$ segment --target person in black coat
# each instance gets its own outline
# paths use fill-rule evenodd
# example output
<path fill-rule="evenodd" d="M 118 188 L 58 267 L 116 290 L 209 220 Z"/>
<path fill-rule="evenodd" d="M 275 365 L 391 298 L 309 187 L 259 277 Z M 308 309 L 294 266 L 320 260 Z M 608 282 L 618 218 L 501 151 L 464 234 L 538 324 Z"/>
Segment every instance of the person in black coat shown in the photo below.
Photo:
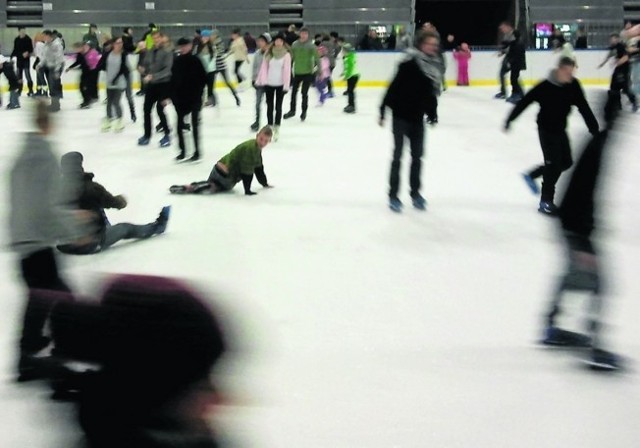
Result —
<path fill-rule="evenodd" d="M 165 232 L 171 207 L 164 207 L 156 221 L 145 225 L 137 225 L 126 223 L 111 225 L 104 210 L 109 208 L 122 209 L 128 205 L 126 199 L 121 195 L 114 196 L 110 193 L 100 184 L 94 181 L 94 174 L 85 172 L 83 166 L 83 155 L 78 152 L 69 152 L 62 156 L 61 163 L 63 186 L 62 198 L 66 205 L 74 209 L 92 212 L 95 216 L 92 226 L 91 238 L 87 237 L 82 243 L 61 245 L 56 248 L 63 253 L 75 255 L 83 255 L 94 254 L 105 250 L 121 240 L 128 239 L 145 239 Z"/>
<path fill-rule="evenodd" d="M 514 39 L 509 44 L 509 48 L 506 56 L 510 69 L 510 82 L 512 89 L 511 96 L 506 100 L 511 103 L 514 104 L 521 100 L 524 94 L 520 80 L 520 72 L 526 69 L 526 48 L 523 42 L 519 31 L 515 30 L 513 34 Z"/>
<path fill-rule="evenodd" d="M 541 82 L 525 95 L 521 101 L 515 106 L 506 121 L 504 130 L 509 130 L 511 122 L 515 120 L 528 106 L 535 102 L 540 103 L 540 110 L 537 121 L 539 137 L 544 157 L 545 164 L 534 169 L 524 175 L 524 179 L 534 194 L 539 192 L 535 179 L 542 176 L 543 180 L 539 212 L 554 216 L 557 212 L 557 208 L 554 204 L 555 186 L 562 172 L 570 168 L 573 164 L 569 140 L 566 132 L 567 120 L 572 106 L 576 106 L 586 122 L 589 132 L 595 135 L 599 130 L 599 124 L 587 102 L 580 83 L 573 75 L 575 68 L 575 60 L 565 57 L 560 60 L 557 68 L 551 74 L 548 79 Z"/>
<path fill-rule="evenodd" d="M 561 277 L 545 315 L 543 344 L 554 346 L 592 348 L 586 363 L 593 369 L 612 371 L 620 368 L 620 361 L 617 356 L 602 349 L 604 345 L 601 333 L 602 328 L 603 290 L 597 252 L 592 241 L 592 235 L 596 227 L 595 211 L 597 203 L 596 196 L 598 184 L 606 154 L 609 134 L 613 129 L 618 110 L 619 92 L 609 92 L 605 110 L 606 129 L 601 132 L 596 133 L 586 146 L 574 170 L 563 199 L 559 208 L 559 217 L 567 249 L 567 269 Z M 591 294 L 587 334 L 568 331 L 558 327 L 558 319 L 562 313 L 561 305 L 564 293 L 571 292 L 585 292 Z"/>
<path fill-rule="evenodd" d="M 424 151 L 424 119 L 434 114 L 442 82 L 442 63 L 438 53 L 439 40 L 438 35 L 430 31 L 420 31 L 416 38 L 416 47 L 407 50 L 405 58 L 398 67 L 397 73 L 386 93 L 380 108 L 379 125 L 384 126 L 385 111 L 388 106 L 393 111 L 393 132 L 395 145 L 390 177 L 389 206 L 394 212 L 401 212 L 402 204 L 398 197 L 401 161 L 405 137 L 409 138 L 412 158 L 410 177 L 411 196 L 414 207 L 424 210 L 426 206 L 426 200 L 420 195 L 422 158 Z"/>
<path fill-rule="evenodd" d="M 207 303 L 211 298 L 202 298 L 181 281 L 169 278 L 135 275 L 120 275 L 111 279 L 98 300 L 61 303 L 53 309 L 51 320 L 51 331 L 56 347 L 56 352 L 62 359 L 88 362 L 95 366 L 91 371 L 79 374 L 58 375 L 55 382 L 56 394 L 77 399 L 77 420 L 84 433 L 86 446 L 90 448 L 218 448 L 207 414 L 219 399 L 210 375 L 227 350 L 227 342 L 219 317 Z"/>
<path fill-rule="evenodd" d="M 33 43 L 30 37 L 26 35 L 26 31 L 24 27 L 18 27 L 19 34 L 14 41 L 14 48 L 11 57 L 15 57 L 17 61 L 16 67 L 17 71 L 17 77 L 21 82 L 24 76 L 27 81 L 29 91 L 28 96 L 33 96 L 33 81 L 31 75 L 30 60 L 34 50 Z"/>
<path fill-rule="evenodd" d="M 615 58 L 615 68 L 611 78 L 610 89 L 613 92 L 621 92 L 628 96 L 633 112 L 637 112 L 638 108 L 636 97 L 630 87 L 630 76 L 631 66 L 629 54 L 625 45 L 621 40 L 619 34 L 615 33 L 610 35 L 610 41 L 609 52 L 605 60 L 599 66 L 599 68 L 603 67 L 611 58 Z M 619 108 L 623 108 L 620 102 Z"/>
<path fill-rule="evenodd" d="M 192 41 L 183 37 L 178 40 L 177 44 L 179 48 L 180 54 L 175 60 L 172 69 L 172 100 L 178 115 L 178 123 L 177 130 L 179 141 L 180 153 L 175 160 L 182 161 L 186 156 L 186 147 L 183 134 L 186 129 L 185 122 L 185 117 L 191 113 L 191 125 L 194 141 L 194 152 L 189 161 L 198 161 L 201 155 L 199 137 L 199 131 L 200 111 L 202 107 L 202 97 L 207 81 L 207 74 L 200 59 L 192 53 L 193 47 Z"/>

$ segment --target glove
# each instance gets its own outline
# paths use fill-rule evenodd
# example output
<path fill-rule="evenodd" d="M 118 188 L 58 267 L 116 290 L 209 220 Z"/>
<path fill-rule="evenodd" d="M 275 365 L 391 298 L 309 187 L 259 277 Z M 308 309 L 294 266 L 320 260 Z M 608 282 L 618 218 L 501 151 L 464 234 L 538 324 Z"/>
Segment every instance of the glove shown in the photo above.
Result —
<path fill-rule="evenodd" d="M 127 205 L 128 204 L 126 199 L 124 196 L 120 195 L 119 195 L 114 198 L 116 199 L 118 203 L 117 205 L 117 209 L 124 209 Z"/>

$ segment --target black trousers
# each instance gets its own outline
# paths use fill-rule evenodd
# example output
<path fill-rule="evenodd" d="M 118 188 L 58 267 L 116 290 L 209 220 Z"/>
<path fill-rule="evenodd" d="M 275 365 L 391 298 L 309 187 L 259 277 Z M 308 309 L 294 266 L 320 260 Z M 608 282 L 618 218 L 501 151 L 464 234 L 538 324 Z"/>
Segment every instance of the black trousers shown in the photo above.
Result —
<path fill-rule="evenodd" d="M 630 75 L 629 66 L 627 65 L 621 67 L 617 67 L 612 75 L 610 86 L 610 90 L 614 92 L 620 92 L 624 93 L 628 97 L 631 104 L 636 105 L 636 98 L 635 94 L 631 91 L 630 86 Z"/>
<path fill-rule="evenodd" d="M 500 88 L 500 92 L 504 95 L 506 96 L 506 87 L 505 78 L 507 73 L 511 71 L 510 66 L 505 56 L 503 59 L 500 68 L 499 74 Z"/>
<path fill-rule="evenodd" d="M 214 98 L 214 88 L 215 76 L 215 72 L 211 72 L 207 73 L 207 97 L 213 100 Z"/>
<path fill-rule="evenodd" d="M 510 75 L 510 81 L 512 89 L 512 96 L 517 96 L 521 97 L 525 95 L 524 94 L 519 78 L 521 69 L 513 69 L 512 67 Z"/>
<path fill-rule="evenodd" d="M 290 111 L 295 113 L 297 109 L 297 94 L 301 84 L 302 86 L 302 100 L 301 107 L 303 112 L 307 111 L 308 107 L 308 92 L 314 80 L 313 74 L 306 74 L 304 75 L 295 75 L 293 78 L 293 83 L 290 104 Z"/>
<path fill-rule="evenodd" d="M 244 77 L 242 75 L 240 71 L 240 68 L 244 62 L 245 61 L 235 61 L 235 73 L 238 83 L 242 83 L 244 81 Z"/>
<path fill-rule="evenodd" d="M 330 75 L 327 81 L 327 84 L 328 94 L 333 94 L 333 84 L 332 75 L 335 68 L 335 66 L 331 67 L 330 68 Z"/>
<path fill-rule="evenodd" d="M 199 133 L 200 111 L 203 104 L 199 103 L 191 106 L 193 107 L 184 107 L 180 106 L 176 107 L 178 118 L 177 130 L 179 143 L 180 153 L 185 156 L 186 152 L 186 147 L 184 138 L 185 124 L 185 117 L 191 114 L 191 129 L 194 141 L 194 155 L 200 156 Z"/>
<path fill-rule="evenodd" d="M 88 89 L 88 93 L 93 100 L 99 100 L 98 89 L 99 71 L 95 70 L 90 70 L 87 75 L 88 83 L 87 87 Z"/>
<path fill-rule="evenodd" d="M 30 59 L 19 59 L 17 63 L 17 74 L 19 81 L 26 77 L 29 93 L 33 93 L 33 82 L 31 74 Z"/>
<path fill-rule="evenodd" d="M 355 107 L 355 89 L 359 80 L 359 75 L 355 75 L 348 79 L 347 80 L 347 87 L 348 105 L 351 106 Z"/>
<path fill-rule="evenodd" d="M 53 248 L 46 248 L 28 255 L 21 260 L 21 270 L 22 276 L 29 290 L 27 303 L 23 320 L 23 328 L 20 343 L 20 347 L 23 354 L 29 354 L 34 353 L 46 346 L 46 339 L 43 335 L 43 327 L 56 300 L 46 293 L 50 291 L 70 292 L 69 286 L 60 278 Z"/>
<path fill-rule="evenodd" d="M 419 194 L 421 186 L 421 177 L 422 159 L 424 152 L 424 122 L 421 120 L 414 122 L 394 117 L 392 126 L 394 141 L 393 159 L 391 164 L 390 183 L 389 198 L 396 198 L 399 190 L 401 161 L 403 153 L 405 137 L 409 139 L 411 153 L 410 184 L 410 191 L 412 197 Z"/>
<path fill-rule="evenodd" d="M 152 129 L 151 114 L 154 104 L 155 104 L 162 128 L 165 135 L 169 135 L 170 131 L 168 125 L 162 102 L 170 97 L 170 83 L 160 83 L 158 84 L 148 84 L 147 87 L 144 104 L 144 135 L 146 138 L 150 138 Z"/>
<path fill-rule="evenodd" d="M 93 98 L 90 92 L 89 83 L 90 85 L 90 77 L 88 73 L 83 72 L 80 77 L 80 92 L 83 99 L 83 103 L 87 104 L 91 102 Z"/>
<path fill-rule="evenodd" d="M 540 129 L 538 131 L 542 152 L 546 163 L 530 171 L 529 174 L 533 179 L 543 176 L 543 181 L 541 193 L 541 201 L 548 202 L 553 202 L 555 193 L 555 188 L 558 180 L 561 174 L 572 166 L 573 162 L 570 144 L 568 137 L 565 131 L 555 132 L 550 132 Z"/>
<path fill-rule="evenodd" d="M 8 62 L 5 62 L 0 70 L 0 74 L 4 74 L 9 83 L 9 91 L 16 91 L 21 90 L 20 80 L 22 79 L 17 77 L 12 64 Z"/>
<path fill-rule="evenodd" d="M 49 95 L 52 97 L 62 98 L 62 93 L 61 70 L 57 70 L 46 67 L 42 69 L 44 76 L 49 87 Z"/>
<path fill-rule="evenodd" d="M 212 86 L 212 94 L 214 105 L 217 101 L 215 94 L 215 88 L 216 78 L 218 74 L 222 77 L 225 83 L 232 93 L 235 99 L 238 100 L 238 96 L 236 91 L 231 84 L 228 78 L 227 71 L 222 69 L 221 71 L 217 71 L 213 73 Z"/>
<path fill-rule="evenodd" d="M 266 97 L 268 125 L 273 125 L 280 126 L 282 117 L 282 107 L 284 96 L 284 90 L 283 86 L 279 86 L 275 87 L 271 86 L 263 86 Z M 274 119 L 274 108 L 275 110 L 275 122 Z"/>

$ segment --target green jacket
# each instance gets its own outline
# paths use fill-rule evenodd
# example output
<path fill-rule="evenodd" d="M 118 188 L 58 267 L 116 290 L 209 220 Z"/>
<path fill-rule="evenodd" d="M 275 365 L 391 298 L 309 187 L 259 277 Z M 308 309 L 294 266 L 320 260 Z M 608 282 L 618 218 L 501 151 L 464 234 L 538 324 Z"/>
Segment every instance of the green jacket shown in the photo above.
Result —
<path fill-rule="evenodd" d="M 256 140 L 252 139 L 244 142 L 239 145 L 218 161 L 227 167 L 229 172 L 229 177 L 234 183 L 238 183 L 241 179 L 241 175 L 253 175 L 255 170 L 263 165 L 261 149 L 258 148 Z"/>
<path fill-rule="evenodd" d="M 313 42 L 309 40 L 303 43 L 298 40 L 293 43 L 291 48 L 293 64 L 293 71 L 294 75 L 306 75 L 313 74 L 317 65 L 318 65 L 319 59 L 317 49 Z"/>
<path fill-rule="evenodd" d="M 356 53 L 352 46 L 346 45 L 343 50 L 345 53 L 343 57 L 344 71 L 343 75 L 345 79 L 349 79 L 360 74 L 357 69 L 357 64 Z"/>

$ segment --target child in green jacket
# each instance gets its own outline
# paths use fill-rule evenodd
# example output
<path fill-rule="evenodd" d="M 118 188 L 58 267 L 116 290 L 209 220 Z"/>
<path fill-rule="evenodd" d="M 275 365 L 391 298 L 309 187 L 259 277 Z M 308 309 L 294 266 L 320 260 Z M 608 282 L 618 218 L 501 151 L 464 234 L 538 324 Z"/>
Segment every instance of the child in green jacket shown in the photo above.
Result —
<path fill-rule="evenodd" d="M 356 52 L 354 48 L 351 44 L 345 43 L 343 38 L 339 38 L 339 42 L 342 48 L 343 54 L 343 62 L 344 70 L 342 76 L 347 82 L 347 89 L 346 94 L 348 97 L 348 104 L 344 109 L 345 113 L 353 114 L 356 112 L 355 103 L 355 89 L 359 79 L 360 75 L 357 69 L 357 65 Z"/>
<path fill-rule="evenodd" d="M 255 139 L 249 140 L 240 144 L 229 153 L 219 160 L 213 168 L 207 180 L 192 183 L 188 185 L 173 185 L 169 191 L 174 194 L 186 194 L 217 193 L 231 190 L 238 182 L 242 181 L 246 195 L 250 196 L 258 194 L 250 190 L 254 174 L 261 185 L 266 188 L 271 188 L 267 180 L 262 161 L 262 151 L 271 141 L 273 133 L 271 127 L 267 126 L 259 131 Z"/>

